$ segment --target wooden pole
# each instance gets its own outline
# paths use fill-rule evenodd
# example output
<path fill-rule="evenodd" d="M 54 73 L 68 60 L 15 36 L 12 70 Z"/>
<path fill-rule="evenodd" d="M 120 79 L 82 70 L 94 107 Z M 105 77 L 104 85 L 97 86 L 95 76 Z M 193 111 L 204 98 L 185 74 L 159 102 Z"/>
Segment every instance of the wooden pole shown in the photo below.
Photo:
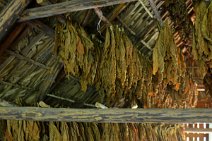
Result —
<path fill-rule="evenodd" d="M 30 9 L 26 10 L 22 17 L 21 17 L 20 21 L 25 21 L 40 18 L 48 17 L 56 15 L 58 15 L 66 13 L 78 11 L 90 9 L 94 9 L 94 8 L 110 6 L 118 4 L 130 2 L 136 1 L 138 0 L 97 0 L 73 0 L 69 1 L 53 4 Z"/>
<path fill-rule="evenodd" d="M 80 109 L 58 108 L 49 108 L 27 107 L 0 107 L 0 119 L 11 120 L 25 120 L 48 121 L 63 121 L 70 122 L 74 121 L 79 122 L 88 122 L 111 123 L 139 123 L 143 122 L 160 123 L 162 122 L 167 123 L 187 123 L 204 122 L 208 122 L 206 123 L 212 122 L 212 109 L 203 109 L 205 108 L 197 109 L 141 109 L 120 109 L 116 108 L 102 109 Z"/>
<path fill-rule="evenodd" d="M 7 6 L 5 6 L 5 7 L 0 13 L 0 43 L 5 36 L 7 32 L 8 31 L 9 31 L 12 26 L 17 20 L 19 17 L 19 16 L 28 4 L 29 4 L 30 0 L 11 0 Z"/>

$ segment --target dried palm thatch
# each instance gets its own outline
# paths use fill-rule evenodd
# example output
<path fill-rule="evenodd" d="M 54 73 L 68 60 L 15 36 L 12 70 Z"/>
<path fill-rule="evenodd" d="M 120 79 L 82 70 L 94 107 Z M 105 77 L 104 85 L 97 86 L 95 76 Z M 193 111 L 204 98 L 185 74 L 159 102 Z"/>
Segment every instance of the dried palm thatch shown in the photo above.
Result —
<path fill-rule="evenodd" d="M 53 49 L 54 41 L 43 33 L 36 30 L 32 28 L 28 28 L 23 33 L 20 38 L 11 48 L 6 50 L 6 54 L 7 58 L 4 61 L 0 66 L 0 98 L 21 105 L 25 104 L 30 105 L 36 105 L 36 101 L 39 99 L 48 91 L 61 67 L 60 63 L 58 61 L 57 57 L 47 50 Z"/>

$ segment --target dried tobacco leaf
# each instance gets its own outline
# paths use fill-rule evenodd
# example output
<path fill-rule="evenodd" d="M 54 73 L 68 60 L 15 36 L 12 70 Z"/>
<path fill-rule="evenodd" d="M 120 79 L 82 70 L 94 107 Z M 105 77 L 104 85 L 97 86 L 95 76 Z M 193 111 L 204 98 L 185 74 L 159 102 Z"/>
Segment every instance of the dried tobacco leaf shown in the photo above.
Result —
<path fill-rule="evenodd" d="M 211 18 L 212 14 L 211 15 L 212 7 L 212 3 L 211 1 L 209 7 L 205 1 L 202 1 L 195 5 L 194 10 L 196 14 L 195 27 L 193 39 L 192 52 L 192 54 L 195 60 L 199 60 L 196 62 L 202 67 L 206 67 L 205 70 L 208 70 L 206 69 L 207 67 L 211 68 L 212 66 L 212 43 L 211 28 L 212 22 Z M 202 79 L 206 73 L 202 70 L 200 71 L 204 74 L 202 74 Z M 204 63 L 205 63 L 205 65 L 201 64 Z"/>
<path fill-rule="evenodd" d="M 96 71 L 96 69 L 92 69 L 91 70 L 92 66 L 96 66 L 95 59 L 97 59 L 93 56 L 92 52 L 94 51 L 94 45 L 82 27 L 78 26 L 74 26 L 71 22 L 67 20 L 66 24 L 62 25 L 64 24 L 58 23 L 58 24 L 56 28 L 56 49 L 57 53 L 61 58 L 64 64 L 65 71 L 68 76 L 71 75 L 80 78 L 81 86 L 82 90 L 85 91 L 87 90 L 87 85 L 89 84 L 93 84 L 94 82 L 95 75 Z M 90 74 L 92 74 L 92 78 L 91 79 Z"/>
<path fill-rule="evenodd" d="M 66 122 L 62 122 L 60 127 L 61 133 L 61 137 L 63 141 L 67 141 L 70 140 L 69 133 L 69 128 Z"/>
<path fill-rule="evenodd" d="M 49 140 L 52 141 L 60 141 L 62 137 L 58 129 L 53 122 L 49 122 Z"/>

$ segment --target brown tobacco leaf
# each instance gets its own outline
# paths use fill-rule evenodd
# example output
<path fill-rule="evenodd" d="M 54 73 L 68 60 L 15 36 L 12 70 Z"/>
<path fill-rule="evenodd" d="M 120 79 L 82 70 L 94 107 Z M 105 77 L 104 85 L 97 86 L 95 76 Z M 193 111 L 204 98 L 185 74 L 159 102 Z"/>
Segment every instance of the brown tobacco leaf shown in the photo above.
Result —
<path fill-rule="evenodd" d="M 79 39 L 77 46 L 77 51 L 79 54 L 80 55 L 84 55 L 84 51 L 85 53 L 83 45 Z"/>

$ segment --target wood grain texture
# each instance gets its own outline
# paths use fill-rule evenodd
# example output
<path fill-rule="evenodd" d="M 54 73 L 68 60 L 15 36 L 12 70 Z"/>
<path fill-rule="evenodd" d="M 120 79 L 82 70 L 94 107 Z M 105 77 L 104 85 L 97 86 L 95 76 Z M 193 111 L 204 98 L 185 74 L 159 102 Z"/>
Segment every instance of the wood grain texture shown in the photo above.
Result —
<path fill-rule="evenodd" d="M 19 17 L 19 16 L 26 7 L 29 4 L 30 0 L 11 0 L 7 6 L 5 6 L 5 8 L 1 11 L 0 16 L 0 41 L 2 40 L 5 35 L 6 35 L 7 31 L 9 31 L 13 24 L 16 22 Z"/>
<path fill-rule="evenodd" d="M 85 0 L 73 0 L 69 1 L 63 2 L 60 3 L 43 6 L 36 8 L 29 9 L 25 11 L 24 15 L 21 17 L 20 21 L 24 21 L 29 20 L 40 18 L 48 17 L 61 14 L 78 11 L 90 9 L 101 7 L 111 6 L 113 5 L 130 2 L 136 1 L 138 0 Z"/>
<path fill-rule="evenodd" d="M 212 122 L 212 109 L 174 109 L 118 109 L 114 108 L 108 109 L 79 109 L 57 108 L 49 108 L 27 107 L 0 107 L 0 119 L 15 120 L 25 120 L 48 121 L 63 121 L 70 122 L 74 121 L 81 122 L 89 122 L 110 123 L 108 122 L 115 123 L 139 123 L 144 122 L 159 123 L 163 122 L 168 123 L 185 123 L 204 122 L 208 122 L 206 123 Z"/>

